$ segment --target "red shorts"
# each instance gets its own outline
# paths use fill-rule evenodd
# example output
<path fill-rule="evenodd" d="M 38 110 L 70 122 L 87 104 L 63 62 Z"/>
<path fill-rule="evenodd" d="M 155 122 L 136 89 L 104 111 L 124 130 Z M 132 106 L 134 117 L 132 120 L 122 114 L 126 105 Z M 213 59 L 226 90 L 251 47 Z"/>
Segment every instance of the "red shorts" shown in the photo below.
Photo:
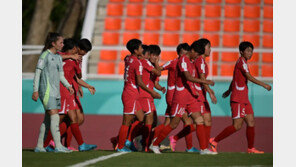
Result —
<path fill-rule="evenodd" d="M 173 99 L 173 94 L 174 96 L 175 89 L 170 90 L 168 89 L 166 94 L 166 98 L 167 108 L 165 113 L 165 117 L 170 117 L 171 116 L 170 113 L 172 103 Z"/>
<path fill-rule="evenodd" d="M 137 110 L 138 111 L 142 109 L 142 108 L 138 100 L 139 95 L 138 92 L 135 92 L 123 91 L 122 95 L 123 111 L 124 109 L 123 113 L 126 114 L 135 114 Z"/>
<path fill-rule="evenodd" d="M 138 100 L 142 108 L 142 110 L 143 110 L 145 114 L 150 114 L 148 113 L 156 112 L 156 108 L 154 102 L 154 100 L 150 98 L 148 98 L 142 97 L 144 98 L 139 98 Z"/>
<path fill-rule="evenodd" d="M 59 114 L 67 114 L 69 110 L 73 110 L 80 109 L 74 94 L 71 95 L 67 88 L 63 86 L 60 87 L 61 103 L 61 109 L 59 110 Z"/>
<path fill-rule="evenodd" d="M 252 107 L 253 106 L 249 103 L 243 103 L 231 102 L 230 105 L 231 105 L 232 117 L 234 119 L 240 118 L 244 118 L 247 114 L 254 114 Z"/>
<path fill-rule="evenodd" d="M 207 113 L 211 113 L 210 107 L 208 102 L 207 101 L 201 102 L 198 101 L 199 107 L 200 108 L 199 111 L 200 111 L 202 115 Z"/>
<path fill-rule="evenodd" d="M 193 99 L 191 100 L 186 104 L 179 103 L 173 102 L 170 112 L 171 117 L 175 117 L 175 116 L 179 117 L 183 117 L 181 116 L 187 112 L 189 116 L 190 115 L 195 112 L 201 112 L 201 108 L 199 104 L 196 100 L 197 99 Z"/>

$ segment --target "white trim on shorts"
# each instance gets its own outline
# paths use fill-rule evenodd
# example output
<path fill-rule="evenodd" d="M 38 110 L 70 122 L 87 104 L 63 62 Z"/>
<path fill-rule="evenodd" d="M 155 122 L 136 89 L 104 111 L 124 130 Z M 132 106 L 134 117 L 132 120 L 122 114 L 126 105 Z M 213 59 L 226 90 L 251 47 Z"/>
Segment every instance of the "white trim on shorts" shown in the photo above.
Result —
<path fill-rule="evenodd" d="M 135 110 L 136 102 L 135 100 L 133 109 L 131 113 L 125 113 L 123 114 L 131 115 L 135 115 Z"/>
<path fill-rule="evenodd" d="M 240 104 L 237 105 L 239 105 L 238 108 L 238 115 L 232 119 L 236 119 L 240 118 Z"/>
<path fill-rule="evenodd" d="M 148 104 L 149 108 L 148 112 L 145 113 L 145 115 L 147 115 L 151 113 L 152 111 L 151 112 L 151 107 L 149 99 L 147 99 Z"/>

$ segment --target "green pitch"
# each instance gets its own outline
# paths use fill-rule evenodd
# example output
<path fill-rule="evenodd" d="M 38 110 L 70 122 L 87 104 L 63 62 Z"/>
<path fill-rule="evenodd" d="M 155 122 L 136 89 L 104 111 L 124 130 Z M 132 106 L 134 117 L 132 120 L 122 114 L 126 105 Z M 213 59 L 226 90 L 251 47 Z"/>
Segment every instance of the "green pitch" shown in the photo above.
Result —
<path fill-rule="evenodd" d="M 158 155 L 151 153 L 145 153 L 140 152 L 136 153 L 130 153 L 110 158 L 88 166 L 113 167 L 119 166 L 122 167 L 181 167 L 206 166 L 272 166 L 273 162 L 273 157 L 272 153 L 261 154 L 233 153 L 220 153 L 217 155 L 201 155 L 193 153 L 177 152 L 168 152 Z M 111 155 L 117 152 L 114 151 L 105 151 L 99 150 L 87 152 L 77 152 L 65 154 L 61 153 L 34 153 L 33 150 L 23 150 L 22 158 L 22 162 L 24 167 L 40 167 L 40 166 L 44 167 L 51 166 L 55 167 L 72 165 L 103 156 Z"/>

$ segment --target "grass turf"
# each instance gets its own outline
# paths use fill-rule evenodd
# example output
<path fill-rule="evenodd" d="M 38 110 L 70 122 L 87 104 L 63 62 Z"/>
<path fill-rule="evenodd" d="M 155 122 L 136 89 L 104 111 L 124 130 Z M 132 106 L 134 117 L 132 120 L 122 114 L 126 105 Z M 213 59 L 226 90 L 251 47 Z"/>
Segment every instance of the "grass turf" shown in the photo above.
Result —
<path fill-rule="evenodd" d="M 166 167 L 164 166 L 177 167 L 208 166 L 272 166 L 273 162 L 273 157 L 271 153 L 261 154 L 233 153 L 220 153 L 217 155 L 201 155 L 192 153 L 178 152 L 168 152 L 158 155 L 151 153 L 143 153 L 140 152 L 136 153 L 130 153 L 111 158 L 91 165 L 89 166 L 112 167 L 118 166 L 123 167 L 131 167 L 135 166 L 140 167 Z M 98 157 L 115 153 L 114 151 L 104 151 L 100 150 L 87 152 L 77 152 L 66 154 L 58 153 L 35 153 L 31 150 L 23 150 L 23 165 L 24 167 L 28 166 L 32 167 L 37 166 L 52 166 L 56 167 L 61 166 L 66 166 L 75 164 Z"/>

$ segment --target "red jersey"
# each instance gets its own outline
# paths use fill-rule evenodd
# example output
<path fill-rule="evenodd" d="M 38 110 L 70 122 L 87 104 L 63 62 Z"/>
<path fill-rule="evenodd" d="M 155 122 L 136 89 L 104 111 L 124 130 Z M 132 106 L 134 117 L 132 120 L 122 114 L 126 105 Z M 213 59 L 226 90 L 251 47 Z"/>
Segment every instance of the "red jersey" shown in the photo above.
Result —
<path fill-rule="evenodd" d="M 138 95 L 138 89 L 136 81 L 136 76 L 138 75 L 142 75 L 143 68 L 141 63 L 137 57 L 133 55 L 129 56 L 128 56 L 124 59 L 125 63 L 124 81 L 124 91 L 127 90 L 134 92 L 137 92 Z"/>
<path fill-rule="evenodd" d="M 79 64 L 78 62 L 72 59 L 66 59 L 64 60 L 63 61 L 63 65 L 64 75 L 67 80 L 70 84 L 74 84 L 72 83 L 77 81 L 75 81 L 75 76 L 76 74 L 80 74 L 81 72 L 81 68 L 80 70 Z M 70 54 L 66 53 L 59 52 L 60 55 L 68 55 Z"/>
<path fill-rule="evenodd" d="M 204 58 L 201 56 L 199 56 L 194 62 L 195 67 L 197 72 L 196 77 L 196 78 L 200 78 L 200 74 L 205 74 L 205 78 L 207 78 L 208 74 L 208 67 L 207 63 L 206 63 Z M 196 100 L 203 102 L 207 101 L 206 96 L 206 91 L 203 86 L 202 84 L 198 83 L 194 83 L 194 85 L 197 90 L 199 94 L 198 99 Z"/>
<path fill-rule="evenodd" d="M 151 83 L 150 78 L 151 71 L 155 68 L 154 67 L 149 60 L 145 59 L 141 59 L 140 62 L 142 63 L 143 69 L 143 73 L 142 78 L 143 82 L 148 88 L 153 90 L 154 85 L 155 84 L 153 83 L 155 82 Z M 140 88 L 140 97 L 145 97 L 152 98 L 152 97 L 149 93 L 144 90 Z M 152 84 L 153 84 L 152 86 L 151 84 Z"/>
<path fill-rule="evenodd" d="M 247 79 L 245 73 L 249 72 L 249 70 L 247 62 L 243 57 L 240 57 L 237 61 L 235 66 L 233 76 L 231 90 L 232 91 L 231 96 L 231 101 L 235 102 L 244 103 L 249 103 L 248 92 Z"/>
<path fill-rule="evenodd" d="M 169 61 L 163 65 L 164 70 L 168 70 L 168 77 L 167 84 L 168 90 L 170 90 L 175 89 L 176 75 L 176 71 L 178 59 L 177 57 L 176 59 Z"/>

